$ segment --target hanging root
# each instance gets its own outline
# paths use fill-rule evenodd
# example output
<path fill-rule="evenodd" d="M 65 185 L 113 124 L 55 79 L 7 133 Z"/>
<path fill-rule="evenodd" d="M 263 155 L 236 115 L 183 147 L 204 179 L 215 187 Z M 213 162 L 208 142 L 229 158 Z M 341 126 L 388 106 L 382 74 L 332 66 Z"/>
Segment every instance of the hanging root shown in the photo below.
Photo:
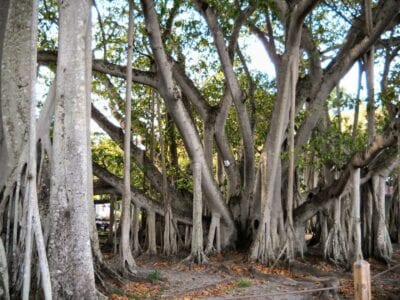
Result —
<path fill-rule="evenodd" d="M 181 262 L 181 263 L 190 264 L 208 264 L 208 258 L 203 251 L 197 251 L 195 252 L 193 254 L 193 252 L 186 258 L 182 261 Z"/>
<path fill-rule="evenodd" d="M 334 224 L 329 233 L 326 241 L 324 247 L 324 257 L 339 265 L 345 265 L 349 261 L 347 249 L 344 237 L 343 236 L 341 228 L 339 224 Z"/>
<path fill-rule="evenodd" d="M 220 216 L 216 213 L 212 213 L 212 217 L 211 222 L 209 229 L 208 236 L 207 244 L 205 252 L 206 255 L 209 255 L 215 252 L 218 253 L 221 251 L 220 229 Z M 215 241 L 215 248 L 214 245 L 214 239 Z"/>
<path fill-rule="evenodd" d="M 0 298 L 3 299 L 9 300 L 10 299 L 9 292 L 9 282 L 8 271 L 6 255 L 2 240 L 0 237 Z"/>
<path fill-rule="evenodd" d="M 302 249 L 302 245 L 300 241 L 298 239 L 294 228 L 292 224 L 287 224 L 286 227 L 286 242 L 286 253 L 285 257 L 288 262 L 290 263 L 290 261 L 294 260 L 295 257 L 298 252 L 303 253 Z"/>

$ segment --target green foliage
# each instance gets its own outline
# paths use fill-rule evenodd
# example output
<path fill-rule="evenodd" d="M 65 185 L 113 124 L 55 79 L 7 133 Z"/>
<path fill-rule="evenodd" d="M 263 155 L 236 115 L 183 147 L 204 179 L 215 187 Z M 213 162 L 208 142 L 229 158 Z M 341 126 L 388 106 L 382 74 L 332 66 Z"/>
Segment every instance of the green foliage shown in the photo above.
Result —
<path fill-rule="evenodd" d="M 54 50 L 58 45 L 58 2 L 55 0 L 45 0 L 39 1 L 38 14 L 39 21 L 38 32 L 38 45 L 39 49 L 48 50 Z"/>
<path fill-rule="evenodd" d="M 347 164 L 354 152 L 359 151 L 365 148 L 367 141 L 367 137 L 366 132 L 359 132 L 356 139 L 353 140 L 351 128 L 345 128 L 345 130 L 340 133 L 337 122 L 332 122 L 331 126 L 327 128 L 323 131 L 315 130 L 312 138 L 302 151 L 301 160 L 298 162 L 300 167 L 308 166 L 312 165 L 315 170 L 319 170 L 324 165 L 332 167 L 336 170 L 340 170 Z"/>
<path fill-rule="evenodd" d="M 147 276 L 148 277 L 146 277 L 149 282 L 153 283 L 153 284 L 162 279 L 162 275 L 160 271 L 156 270 L 154 270 L 150 272 Z"/>
<path fill-rule="evenodd" d="M 241 278 L 237 281 L 236 286 L 239 288 L 247 288 L 251 286 L 252 284 L 252 283 L 249 279 L 245 278 Z"/>
<path fill-rule="evenodd" d="M 122 177 L 123 175 L 123 152 L 117 144 L 112 140 L 104 136 L 100 136 L 92 142 L 92 154 L 93 160 L 102 166 L 106 168 L 111 172 L 116 175 Z"/>
<path fill-rule="evenodd" d="M 191 1 L 181 0 L 155 1 L 155 8 L 158 15 L 166 51 L 185 71 L 208 104 L 217 110 L 220 105 L 227 86 L 211 33 L 204 19 L 196 10 Z M 150 149 L 154 149 L 154 165 L 160 169 L 160 135 L 164 136 L 166 144 L 167 174 L 177 189 L 192 190 L 192 181 L 189 158 L 177 129 L 172 125 L 175 135 L 170 135 L 166 106 L 161 107 L 161 132 L 156 121 L 153 103 L 158 96 L 150 87 L 134 83 L 132 90 L 132 135 L 145 150 L 145 154 L 150 158 Z M 346 164 L 353 152 L 364 148 L 366 144 L 365 118 L 360 116 L 357 139 L 353 142 L 351 121 L 356 99 L 340 90 L 338 98 L 334 92 L 327 101 L 327 108 L 330 114 L 329 123 L 314 130 L 313 136 L 304 149 L 295 149 L 300 155 L 298 167 L 313 165 L 316 169 L 326 164 L 339 170 Z M 122 65 L 126 65 L 128 10 L 128 1 L 99 1 L 93 11 L 93 53 L 95 58 Z M 326 58 L 321 62 L 324 67 L 338 50 L 338 46 L 343 43 L 350 20 L 362 13 L 359 1 L 338 1 L 328 0 L 318 5 L 306 19 L 306 24 L 321 55 Z M 256 120 L 254 131 L 254 146 L 257 158 L 266 140 L 276 96 L 276 81 L 265 74 L 250 69 L 251 81 L 236 54 L 233 64 L 240 86 L 246 97 L 246 106 L 250 117 Z M 125 79 L 94 72 L 93 97 L 95 104 L 104 109 L 123 127 L 125 112 Z M 285 25 L 272 1 L 264 0 L 251 0 L 258 7 L 247 22 L 257 25 L 262 31 L 268 32 L 266 18 L 270 20 L 275 44 L 278 54 L 285 51 Z M 45 0 L 39 2 L 39 49 L 57 50 L 58 21 L 57 0 Z M 135 17 L 133 67 L 145 71 L 156 71 L 139 1 L 135 1 Z M 96 135 L 92 144 L 93 159 L 114 174 L 123 177 L 123 152 L 116 143 L 102 135 Z M 215 11 L 227 46 L 231 37 L 233 26 L 239 12 L 247 7 L 248 1 L 209 0 L 209 4 Z M 400 92 L 400 66 L 398 60 L 394 60 L 388 80 L 387 90 L 379 96 L 376 106 L 390 102 L 395 106 L 400 107 L 398 96 Z M 238 161 L 242 155 L 242 140 L 236 110 L 233 104 L 229 111 L 225 129 L 233 154 Z M 203 136 L 203 121 L 193 107 L 189 99 L 185 99 L 185 105 L 202 139 Z M 246 25 L 240 30 L 239 45 L 248 64 L 251 58 L 246 57 L 247 39 L 251 34 Z M 133 164 L 131 182 L 138 187 L 143 187 L 143 171 Z M 308 76 L 310 72 L 310 57 L 302 50 L 300 77 Z M 382 131 L 389 121 L 386 111 L 377 109 L 377 132 Z M 313 112 L 304 106 L 296 118 L 296 131 L 305 119 Z M 177 143 L 178 165 L 173 165 L 169 149 L 171 138 Z M 254 99 L 250 99 L 251 83 L 254 83 Z M 49 75 L 42 80 L 49 86 Z M 342 112 L 341 118 L 336 115 L 339 107 Z M 282 158 L 287 159 L 287 153 L 283 153 Z M 378 56 L 385 53 L 377 51 Z"/>

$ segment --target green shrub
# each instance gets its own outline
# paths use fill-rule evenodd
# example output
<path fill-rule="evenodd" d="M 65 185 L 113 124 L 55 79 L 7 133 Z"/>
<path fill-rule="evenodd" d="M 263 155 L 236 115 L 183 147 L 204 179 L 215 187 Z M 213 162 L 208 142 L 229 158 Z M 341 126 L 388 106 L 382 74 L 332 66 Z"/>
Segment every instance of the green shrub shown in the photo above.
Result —
<path fill-rule="evenodd" d="M 238 288 L 246 288 L 251 286 L 252 285 L 251 281 L 245 278 L 242 278 L 238 280 L 237 285 Z"/>
<path fill-rule="evenodd" d="M 159 270 L 153 270 L 155 271 L 151 271 L 147 276 L 147 280 L 151 282 L 152 283 L 154 283 L 161 280 L 162 276 L 161 277 L 161 272 L 157 271 Z"/>

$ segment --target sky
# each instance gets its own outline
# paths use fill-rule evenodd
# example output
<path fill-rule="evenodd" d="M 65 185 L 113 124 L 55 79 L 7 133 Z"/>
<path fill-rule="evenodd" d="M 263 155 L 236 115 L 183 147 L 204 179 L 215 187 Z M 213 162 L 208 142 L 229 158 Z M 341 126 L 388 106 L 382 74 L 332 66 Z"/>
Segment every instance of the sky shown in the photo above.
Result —
<path fill-rule="evenodd" d="M 268 78 L 275 78 L 275 72 L 274 67 L 268 55 L 261 42 L 254 35 L 246 39 L 247 46 L 244 52 L 250 57 L 251 61 L 249 65 L 250 70 L 262 72 L 268 74 Z M 358 68 L 356 64 L 340 82 L 340 87 L 344 89 L 348 93 L 354 95 L 356 94 L 358 75 Z M 44 101 L 47 94 L 48 89 L 43 78 L 39 78 L 38 81 L 37 96 L 40 101 Z M 97 100 L 97 106 L 102 112 L 106 114 L 115 125 L 119 125 L 117 121 L 112 117 L 110 112 L 103 109 L 107 106 L 106 102 L 102 103 Z M 91 124 L 92 132 L 104 132 L 92 119 Z M 45 68 L 42 68 L 46 75 L 47 76 L 53 77 L 50 71 L 45 71 Z M 365 93 L 361 96 L 365 98 Z"/>
<path fill-rule="evenodd" d="M 275 73 L 273 65 L 265 49 L 260 41 L 254 36 L 252 36 L 246 40 L 248 46 L 246 50 L 244 50 L 251 59 L 249 66 L 251 70 L 263 72 L 267 73 L 269 78 L 275 78 Z M 346 75 L 340 82 L 340 88 L 344 89 L 348 93 L 355 96 L 357 92 L 358 76 L 358 67 L 356 63 L 349 71 Z M 365 97 L 364 89 L 361 94 L 361 97 Z M 379 76 L 375 76 L 376 79 L 379 79 Z M 379 88 L 379 83 L 375 85 Z"/>

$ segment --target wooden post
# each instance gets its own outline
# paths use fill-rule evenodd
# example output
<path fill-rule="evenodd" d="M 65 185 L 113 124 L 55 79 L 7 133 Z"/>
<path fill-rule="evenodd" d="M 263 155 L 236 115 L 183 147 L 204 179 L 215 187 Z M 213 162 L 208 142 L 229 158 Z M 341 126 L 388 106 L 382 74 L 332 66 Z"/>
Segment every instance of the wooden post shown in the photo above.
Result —
<path fill-rule="evenodd" d="M 368 262 L 364 260 L 357 260 L 353 265 L 354 290 L 354 299 L 357 300 L 368 300 L 372 299 L 371 296 L 371 283 L 370 270 L 370 266 Z"/>

